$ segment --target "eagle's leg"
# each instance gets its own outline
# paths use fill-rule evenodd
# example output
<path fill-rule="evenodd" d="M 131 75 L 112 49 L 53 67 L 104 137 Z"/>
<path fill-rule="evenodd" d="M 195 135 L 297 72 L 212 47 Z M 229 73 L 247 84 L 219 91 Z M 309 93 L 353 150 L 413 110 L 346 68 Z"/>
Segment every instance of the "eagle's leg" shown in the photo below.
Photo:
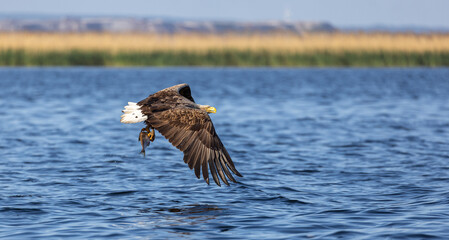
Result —
<path fill-rule="evenodd" d="M 154 128 L 151 127 L 151 132 L 149 129 L 148 131 L 149 133 L 148 134 L 149 139 L 150 137 L 150 141 L 154 141 L 155 137 L 155 132 Z"/>

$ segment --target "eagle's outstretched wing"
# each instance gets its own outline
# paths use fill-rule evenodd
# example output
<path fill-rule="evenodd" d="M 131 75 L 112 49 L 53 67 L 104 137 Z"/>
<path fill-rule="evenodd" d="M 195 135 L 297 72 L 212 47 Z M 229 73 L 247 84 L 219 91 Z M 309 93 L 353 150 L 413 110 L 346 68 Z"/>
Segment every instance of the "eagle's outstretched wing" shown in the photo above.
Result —
<path fill-rule="evenodd" d="M 236 182 L 229 170 L 238 176 L 242 176 L 236 169 L 227 151 L 215 131 L 212 121 L 206 112 L 202 110 L 188 107 L 189 106 L 179 106 L 175 108 L 162 111 L 157 111 L 147 115 L 148 116 L 147 123 L 156 129 L 176 147 L 184 153 L 184 162 L 187 163 L 190 169 L 195 169 L 195 175 L 200 179 L 200 171 L 202 170 L 204 180 L 209 184 L 208 166 L 216 184 L 220 186 L 220 182 L 217 173 L 225 184 L 229 185 L 225 175 L 232 181 Z M 145 114 L 145 107 L 142 107 Z M 151 110 L 151 106 L 147 110 Z"/>

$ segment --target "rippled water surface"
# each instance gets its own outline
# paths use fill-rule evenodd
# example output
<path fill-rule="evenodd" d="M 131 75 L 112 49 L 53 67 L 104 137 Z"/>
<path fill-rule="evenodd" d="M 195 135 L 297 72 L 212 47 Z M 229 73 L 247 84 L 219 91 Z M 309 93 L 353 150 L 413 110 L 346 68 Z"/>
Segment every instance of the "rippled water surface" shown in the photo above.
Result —
<path fill-rule="evenodd" d="M 2 68 L 0 72 L 0 238 L 38 238 L 199 239 L 289 239 L 305 238 L 310 239 L 404 239 L 449 238 L 449 69 L 214 69 L 188 68 L 146 69 L 52 68 L 48 69 Z M 215 106 L 219 112 L 211 116 L 217 131 L 243 177 L 238 179 L 239 183 L 221 187 L 198 180 L 182 159 L 182 154 L 159 134 L 144 158 L 141 154 L 138 134 L 143 124 L 126 125 L 119 122 L 122 108 L 129 101 L 138 101 L 163 88 L 183 82 L 191 84 L 193 98 L 199 103 Z"/>

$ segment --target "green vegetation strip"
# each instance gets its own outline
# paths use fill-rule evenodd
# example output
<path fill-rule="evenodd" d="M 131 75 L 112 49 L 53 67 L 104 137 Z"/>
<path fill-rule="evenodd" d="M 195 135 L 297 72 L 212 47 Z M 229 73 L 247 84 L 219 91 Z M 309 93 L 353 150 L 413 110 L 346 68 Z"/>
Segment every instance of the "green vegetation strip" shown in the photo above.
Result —
<path fill-rule="evenodd" d="M 262 51 L 214 50 L 203 53 L 176 51 L 132 52 L 126 52 L 112 53 L 104 51 L 83 51 L 75 50 L 66 52 L 62 51 L 46 52 L 35 52 L 20 50 L 4 50 L 0 52 L 0 66 L 284 66 L 288 67 L 311 66 L 364 66 L 373 67 L 396 66 L 449 66 L 449 52 L 426 52 L 420 53 L 398 52 L 348 52 L 336 53 L 330 52 L 300 53 L 286 53 Z"/>

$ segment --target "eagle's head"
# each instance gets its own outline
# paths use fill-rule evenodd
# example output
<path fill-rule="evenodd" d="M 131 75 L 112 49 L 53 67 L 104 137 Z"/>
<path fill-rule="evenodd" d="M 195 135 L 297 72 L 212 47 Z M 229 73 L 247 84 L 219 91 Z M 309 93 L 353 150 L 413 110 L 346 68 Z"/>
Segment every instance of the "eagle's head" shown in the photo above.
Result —
<path fill-rule="evenodd" d="M 216 113 L 216 108 L 209 105 L 198 105 L 201 107 L 199 108 L 207 112 L 208 113 Z"/>

